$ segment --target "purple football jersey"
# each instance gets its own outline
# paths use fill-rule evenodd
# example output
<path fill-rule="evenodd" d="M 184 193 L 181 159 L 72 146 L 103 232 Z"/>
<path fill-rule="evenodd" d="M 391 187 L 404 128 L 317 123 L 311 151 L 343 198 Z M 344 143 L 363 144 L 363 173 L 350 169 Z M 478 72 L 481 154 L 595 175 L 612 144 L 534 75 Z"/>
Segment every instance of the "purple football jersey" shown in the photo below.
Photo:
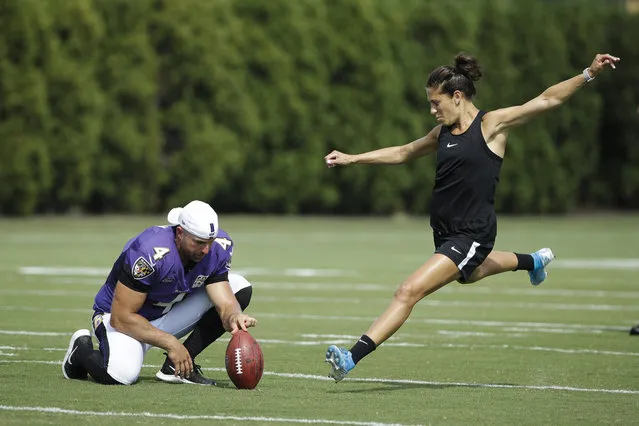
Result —
<path fill-rule="evenodd" d="M 147 294 L 146 301 L 137 313 L 149 320 L 153 320 L 169 312 L 173 305 L 181 301 L 190 293 L 206 284 L 221 281 L 227 281 L 230 268 L 233 249 L 233 243 L 228 234 L 220 229 L 217 237 L 212 244 L 209 252 L 200 262 L 191 264 L 185 268 L 180 259 L 175 242 L 175 226 L 155 226 L 145 230 L 140 234 L 127 242 L 115 263 L 105 283 L 96 295 L 93 309 L 99 312 L 110 313 L 116 284 L 118 280 L 128 287 Z"/>

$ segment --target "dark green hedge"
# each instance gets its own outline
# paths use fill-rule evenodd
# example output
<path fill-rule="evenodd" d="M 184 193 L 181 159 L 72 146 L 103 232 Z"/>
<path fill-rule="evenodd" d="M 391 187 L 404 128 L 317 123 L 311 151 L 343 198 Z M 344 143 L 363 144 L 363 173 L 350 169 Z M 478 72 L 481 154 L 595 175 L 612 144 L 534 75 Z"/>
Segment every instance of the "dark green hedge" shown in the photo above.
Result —
<path fill-rule="evenodd" d="M 639 62 L 635 51 L 639 33 L 639 16 L 628 16 L 613 2 L 578 1 L 522 2 L 504 0 L 440 2 L 416 0 L 2 0 L 0 10 L 0 213 L 21 215 L 44 212 L 155 212 L 194 198 L 209 200 L 219 211 L 236 212 L 362 214 L 425 213 L 434 179 L 434 158 L 426 158 L 402 167 L 355 167 L 327 170 L 321 158 L 332 149 L 356 152 L 412 141 L 433 127 L 423 86 L 431 69 L 450 62 L 459 50 L 477 55 L 485 71 L 478 85 L 477 105 L 484 110 L 525 102 L 552 84 L 577 74 L 590 63 L 595 52 L 608 51 L 624 58 L 617 71 L 603 75 L 561 107 L 512 132 L 498 194 L 498 210 L 505 212 L 565 212 L 580 208 L 639 208 L 639 85 L 635 83 Z"/>

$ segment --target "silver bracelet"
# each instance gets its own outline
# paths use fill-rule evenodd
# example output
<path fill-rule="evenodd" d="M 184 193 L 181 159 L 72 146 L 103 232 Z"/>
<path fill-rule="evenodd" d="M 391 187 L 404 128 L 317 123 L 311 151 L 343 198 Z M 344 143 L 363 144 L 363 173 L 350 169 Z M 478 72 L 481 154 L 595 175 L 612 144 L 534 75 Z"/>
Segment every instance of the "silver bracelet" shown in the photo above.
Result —
<path fill-rule="evenodd" d="M 587 83 L 595 79 L 595 77 L 592 77 L 589 72 L 589 68 L 587 66 L 583 71 L 583 76 L 585 80 L 586 84 Z"/>

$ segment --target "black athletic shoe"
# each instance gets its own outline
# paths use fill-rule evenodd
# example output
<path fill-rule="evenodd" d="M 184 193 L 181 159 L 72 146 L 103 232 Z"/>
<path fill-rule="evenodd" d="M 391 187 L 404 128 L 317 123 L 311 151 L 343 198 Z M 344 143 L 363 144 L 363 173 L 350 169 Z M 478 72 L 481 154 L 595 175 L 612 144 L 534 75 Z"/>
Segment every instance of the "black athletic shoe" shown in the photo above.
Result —
<path fill-rule="evenodd" d="M 637 325 L 630 329 L 629 335 L 639 335 L 639 325 Z"/>
<path fill-rule="evenodd" d="M 87 372 L 79 363 L 75 355 L 78 348 L 83 345 L 93 348 L 93 346 L 89 330 L 85 329 L 81 329 L 76 331 L 72 336 L 70 341 L 69 346 L 62 363 L 62 371 L 65 379 L 87 380 Z"/>
<path fill-rule="evenodd" d="M 194 364 L 194 371 L 187 377 L 183 378 L 175 375 L 175 369 L 172 362 L 167 356 L 166 359 L 161 369 L 156 374 L 156 378 L 165 382 L 172 383 L 178 383 L 195 384 L 209 386 L 216 386 L 216 382 L 207 378 L 202 375 L 201 366 Z"/>

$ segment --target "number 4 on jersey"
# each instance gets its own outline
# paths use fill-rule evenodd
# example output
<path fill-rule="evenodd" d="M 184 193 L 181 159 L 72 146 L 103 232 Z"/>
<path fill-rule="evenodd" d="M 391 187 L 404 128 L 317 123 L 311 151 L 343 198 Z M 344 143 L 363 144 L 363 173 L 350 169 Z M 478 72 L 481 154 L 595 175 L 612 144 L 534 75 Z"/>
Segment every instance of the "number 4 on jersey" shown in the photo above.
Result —
<path fill-rule="evenodd" d="M 153 260 L 159 260 L 163 258 L 166 254 L 170 252 L 170 249 L 165 247 L 154 247 L 153 250 L 154 251 Z"/>
<path fill-rule="evenodd" d="M 227 250 L 232 243 L 232 241 L 226 238 L 216 238 L 215 241 L 217 243 L 225 250 Z"/>

